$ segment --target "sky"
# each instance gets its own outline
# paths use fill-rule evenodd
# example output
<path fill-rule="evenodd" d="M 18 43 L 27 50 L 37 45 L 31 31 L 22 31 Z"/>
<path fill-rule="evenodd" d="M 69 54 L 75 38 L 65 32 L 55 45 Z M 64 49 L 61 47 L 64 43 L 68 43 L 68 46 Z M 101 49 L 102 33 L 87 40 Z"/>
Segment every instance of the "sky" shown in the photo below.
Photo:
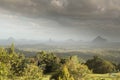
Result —
<path fill-rule="evenodd" d="M 91 40 L 97 36 L 102 36 L 106 38 L 111 41 L 119 41 L 120 39 L 120 35 L 119 37 L 120 31 L 120 0 L 0 0 L 0 39 L 6 39 L 10 37 L 13 37 L 17 39 L 23 39 L 42 40 L 49 40 L 47 39 L 51 38 L 54 40 L 67 40 L 65 39 L 81 40 L 87 41 Z"/>

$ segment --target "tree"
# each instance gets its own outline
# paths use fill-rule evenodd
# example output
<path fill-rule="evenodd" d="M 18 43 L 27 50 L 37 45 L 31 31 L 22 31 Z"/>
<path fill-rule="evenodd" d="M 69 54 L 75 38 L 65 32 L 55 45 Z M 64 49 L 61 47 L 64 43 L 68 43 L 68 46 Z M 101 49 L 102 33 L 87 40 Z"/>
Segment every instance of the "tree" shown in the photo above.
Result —
<path fill-rule="evenodd" d="M 36 54 L 38 55 L 36 57 L 38 61 L 38 66 L 44 70 L 44 74 L 45 73 L 53 72 L 58 70 L 60 66 L 60 59 L 57 57 L 52 53 L 47 53 L 43 51 Z"/>
<path fill-rule="evenodd" d="M 27 69 L 27 64 L 25 59 L 23 60 L 18 58 L 13 60 L 12 59 L 11 65 L 11 69 L 10 69 L 14 75 L 19 76 L 23 76 L 24 75 L 23 72 L 24 74 L 26 67 Z"/>
<path fill-rule="evenodd" d="M 91 59 L 87 60 L 86 64 L 90 70 L 91 69 L 94 73 L 101 73 L 101 74 L 113 72 L 115 71 L 115 67 L 112 63 L 108 61 L 98 57 L 99 56 L 94 56 L 93 59 Z"/>
<path fill-rule="evenodd" d="M 83 77 L 88 73 L 92 73 L 91 72 L 86 65 L 80 63 L 78 57 L 76 56 L 71 56 L 66 63 L 66 67 L 67 66 L 70 73 L 74 78 L 75 80 L 79 80 Z"/>
<path fill-rule="evenodd" d="M 10 54 L 16 53 L 15 52 L 15 47 L 13 42 L 10 47 L 11 48 L 6 48 L 7 52 Z"/>
<path fill-rule="evenodd" d="M 23 73 L 25 77 L 24 76 L 24 80 L 42 80 L 42 75 L 43 77 L 42 71 L 39 67 L 33 64 L 29 64 L 28 66 L 27 64 L 27 67 L 24 72 L 25 73 Z"/>
<path fill-rule="evenodd" d="M 62 69 L 59 74 L 58 77 L 58 79 L 56 80 L 74 80 L 74 79 L 70 74 L 66 65 L 65 64 L 62 68 Z"/>
<path fill-rule="evenodd" d="M 8 64 L 6 64 L 2 62 L 0 62 L 0 79 L 3 80 L 8 80 L 8 76 L 10 75 L 10 65 Z"/>
<path fill-rule="evenodd" d="M 10 48 L 6 50 L 7 49 L 1 48 L 0 49 L 0 80 L 34 80 L 32 79 L 37 80 L 41 80 L 42 76 L 42 72 L 43 73 L 41 69 L 36 65 L 32 63 L 28 63 L 28 59 L 29 59 L 31 58 L 26 59 L 24 55 L 16 54 L 16 52 L 14 52 L 14 45 L 12 44 Z M 9 52 L 10 51 L 12 52 Z"/>
<path fill-rule="evenodd" d="M 15 48 L 14 43 L 12 43 L 10 49 L 12 54 L 13 52 L 14 54 Z"/>

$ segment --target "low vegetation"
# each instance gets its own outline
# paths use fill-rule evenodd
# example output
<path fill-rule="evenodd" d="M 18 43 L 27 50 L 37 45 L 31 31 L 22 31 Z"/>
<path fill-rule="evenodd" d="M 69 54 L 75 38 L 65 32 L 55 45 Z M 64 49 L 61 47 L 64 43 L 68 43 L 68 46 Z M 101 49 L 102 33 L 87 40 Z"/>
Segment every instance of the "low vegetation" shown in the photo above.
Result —
<path fill-rule="evenodd" d="M 120 74 L 119 72 L 120 68 L 120 64 L 116 64 L 101 58 L 97 56 L 95 56 L 91 59 L 90 59 L 83 63 L 77 56 L 72 56 L 64 58 L 63 57 L 59 57 L 52 53 L 48 53 L 43 51 L 37 53 L 36 56 L 30 57 L 26 57 L 21 53 L 16 53 L 14 48 L 14 44 L 12 44 L 10 48 L 4 49 L 6 48 L 0 48 L 0 80 L 120 80 Z"/>

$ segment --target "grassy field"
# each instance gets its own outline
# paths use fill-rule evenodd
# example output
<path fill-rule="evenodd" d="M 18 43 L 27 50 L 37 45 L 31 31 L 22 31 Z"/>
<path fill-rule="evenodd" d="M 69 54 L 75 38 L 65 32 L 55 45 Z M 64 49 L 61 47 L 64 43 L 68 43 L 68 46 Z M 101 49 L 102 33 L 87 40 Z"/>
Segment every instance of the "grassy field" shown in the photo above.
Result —
<path fill-rule="evenodd" d="M 88 74 L 83 78 L 79 80 L 120 80 L 120 73 L 110 73 L 108 74 Z M 51 75 L 47 75 L 41 80 L 50 80 Z"/>
<path fill-rule="evenodd" d="M 120 80 L 120 73 L 110 73 L 108 74 L 88 74 L 83 78 L 79 80 Z M 50 80 L 51 75 L 49 74 L 50 75 L 46 75 L 40 80 Z M 17 79 L 16 77 L 16 80 L 20 80 L 20 78 Z M 22 77 L 21 80 L 23 80 Z"/>
<path fill-rule="evenodd" d="M 120 73 L 110 73 L 108 74 L 90 74 L 86 75 L 84 79 L 82 80 L 120 80 Z"/>

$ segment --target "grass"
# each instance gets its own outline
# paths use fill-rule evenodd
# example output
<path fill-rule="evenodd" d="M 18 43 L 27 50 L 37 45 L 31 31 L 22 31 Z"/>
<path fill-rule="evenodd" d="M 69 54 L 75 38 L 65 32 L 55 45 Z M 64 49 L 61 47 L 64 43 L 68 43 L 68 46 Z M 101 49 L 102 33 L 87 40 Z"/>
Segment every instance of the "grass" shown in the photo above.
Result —
<path fill-rule="evenodd" d="M 82 80 L 120 80 L 120 73 L 110 73 L 108 74 L 90 74 L 86 75 L 86 77 Z"/>
<path fill-rule="evenodd" d="M 109 73 L 107 74 L 88 74 L 83 78 L 79 80 L 120 80 L 120 73 Z M 40 80 L 50 80 L 50 78 L 52 74 L 47 74 L 49 75 L 44 75 L 44 77 Z M 21 77 L 16 77 L 16 79 L 14 80 L 25 80 L 21 78 L 19 78 Z M 3 79 L 6 80 L 12 80 L 10 79 Z"/>
<path fill-rule="evenodd" d="M 120 80 L 120 73 L 109 73 L 107 74 L 88 74 L 82 79 L 79 80 Z M 51 75 L 49 74 L 50 75 L 46 75 L 41 79 L 44 80 L 50 80 Z"/>

